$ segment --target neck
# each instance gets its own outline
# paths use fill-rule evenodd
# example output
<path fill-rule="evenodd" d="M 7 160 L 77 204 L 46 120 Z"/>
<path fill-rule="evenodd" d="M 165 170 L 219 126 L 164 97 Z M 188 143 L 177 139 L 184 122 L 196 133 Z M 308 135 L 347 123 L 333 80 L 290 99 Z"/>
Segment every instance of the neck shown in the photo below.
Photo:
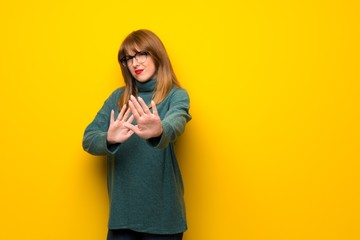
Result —
<path fill-rule="evenodd" d="M 139 92 L 153 92 L 156 86 L 156 79 L 151 79 L 145 82 L 140 82 L 136 80 L 135 81 L 136 87 L 137 87 Z"/>

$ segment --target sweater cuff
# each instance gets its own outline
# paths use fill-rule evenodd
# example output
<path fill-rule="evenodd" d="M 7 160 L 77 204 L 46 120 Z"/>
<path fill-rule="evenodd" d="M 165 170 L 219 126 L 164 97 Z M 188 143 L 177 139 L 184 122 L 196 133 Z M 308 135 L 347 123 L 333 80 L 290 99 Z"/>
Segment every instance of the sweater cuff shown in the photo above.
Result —
<path fill-rule="evenodd" d="M 112 155 L 114 155 L 117 151 L 119 149 L 120 143 L 113 144 L 109 144 L 107 141 L 107 132 L 101 137 L 103 138 L 102 141 L 104 143 L 104 147 L 106 150 L 107 154 Z"/>
<path fill-rule="evenodd" d="M 155 148 L 165 148 L 168 146 L 169 142 L 169 128 L 171 128 L 171 127 L 168 123 L 164 122 L 162 122 L 162 126 L 163 130 L 161 135 L 158 137 L 151 138 L 147 140 L 147 143 L 151 146 Z"/>

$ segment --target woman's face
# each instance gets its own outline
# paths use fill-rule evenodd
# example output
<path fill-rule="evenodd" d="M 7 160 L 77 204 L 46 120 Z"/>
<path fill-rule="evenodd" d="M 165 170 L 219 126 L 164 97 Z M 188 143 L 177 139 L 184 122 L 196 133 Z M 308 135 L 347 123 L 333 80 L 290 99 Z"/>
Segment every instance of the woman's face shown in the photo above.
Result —
<path fill-rule="evenodd" d="M 149 53 L 140 51 L 137 52 L 131 51 L 128 54 L 127 66 L 132 76 L 138 81 L 143 83 L 156 77 L 156 68 L 153 60 L 151 56 Z"/>

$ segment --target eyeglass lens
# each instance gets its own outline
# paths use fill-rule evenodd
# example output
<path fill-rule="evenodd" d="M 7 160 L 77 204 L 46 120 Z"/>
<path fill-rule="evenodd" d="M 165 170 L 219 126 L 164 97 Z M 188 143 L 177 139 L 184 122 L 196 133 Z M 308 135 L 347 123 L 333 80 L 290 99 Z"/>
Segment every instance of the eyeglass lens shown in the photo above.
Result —
<path fill-rule="evenodd" d="M 128 66 L 132 64 L 133 62 L 133 58 L 135 58 L 138 63 L 144 63 L 146 61 L 148 53 L 146 52 L 137 52 L 134 56 L 130 56 L 128 57 L 126 62 Z"/>

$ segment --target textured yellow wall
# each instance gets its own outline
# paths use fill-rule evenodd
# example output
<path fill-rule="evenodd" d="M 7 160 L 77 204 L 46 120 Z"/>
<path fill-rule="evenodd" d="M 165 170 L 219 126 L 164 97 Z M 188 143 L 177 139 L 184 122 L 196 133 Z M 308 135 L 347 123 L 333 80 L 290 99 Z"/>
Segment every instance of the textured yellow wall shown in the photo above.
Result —
<path fill-rule="evenodd" d="M 257 240 L 264 239 L 285 240 L 339 240 L 360 239 L 359 178 L 360 140 L 360 92 L 359 1 L 263 1 L 180 1 L 176 4 L 169 1 L 65 1 L 16 0 L 0 2 L 1 159 L 0 163 L 1 205 L 0 239 L 62 239 L 105 239 L 108 207 L 106 185 L 106 165 L 102 158 L 93 157 L 83 151 L 81 145 L 83 131 L 109 94 L 123 83 L 116 58 L 118 48 L 122 40 L 130 31 L 141 28 L 151 29 L 158 34 L 166 46 L 179 79 L 190 94 L 193 119 L 176 145 L 183 173 L 188 214 L 189 230 L 185 236 L 186 240 L 236 239 Z"/>

